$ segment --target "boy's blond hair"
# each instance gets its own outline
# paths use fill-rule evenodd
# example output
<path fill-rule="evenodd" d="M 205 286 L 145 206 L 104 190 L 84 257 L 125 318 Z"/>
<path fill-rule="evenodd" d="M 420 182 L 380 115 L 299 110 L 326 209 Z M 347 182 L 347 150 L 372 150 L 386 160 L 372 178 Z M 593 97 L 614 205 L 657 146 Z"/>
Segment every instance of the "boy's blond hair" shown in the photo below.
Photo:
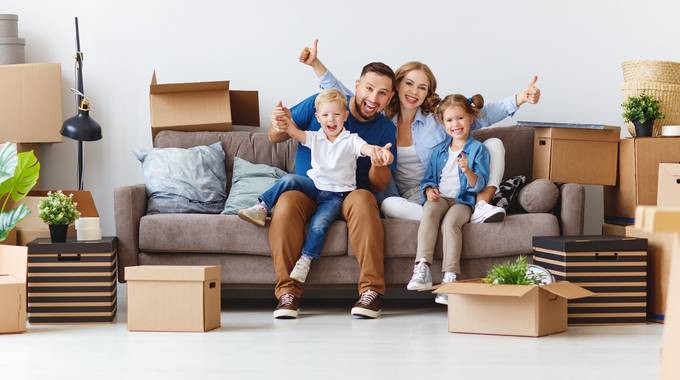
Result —
<path fill-rule="evenodd" d="M 328 103 L 335 102 L 341 105 L 342 110 L 347 108 L 347 100 L 345 96 L 338 89 L 330 88 L 323 91 L 316 97 L 315 102 L 315 107 L 317 110 L 322 103 Z"/>

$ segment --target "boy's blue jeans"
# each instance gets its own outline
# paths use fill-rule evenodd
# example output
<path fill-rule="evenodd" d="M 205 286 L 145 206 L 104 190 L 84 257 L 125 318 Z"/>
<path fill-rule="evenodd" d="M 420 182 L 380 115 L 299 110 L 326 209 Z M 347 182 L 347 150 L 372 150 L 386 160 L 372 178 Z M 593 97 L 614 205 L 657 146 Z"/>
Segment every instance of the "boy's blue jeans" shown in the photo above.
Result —
<path fill-rule="evenodd" d="M 314 213 L 308 222 L 304 245 L 302 249 L 302 254 L 315 259 L 319 258 L 325 241 L 327 232 L 333 222 L 339 218 L 341 211 L 342 203 L 345 197 L 350 192 L 333 192 L 320 190 L 316 188 L 314 182 L 309 178 L 293 174 L 287 174 L 278 181 L 268 190 L 259 196 L 259 200 L 265 203 L 269 211 L 273 208 L 281 194 L 286 191 L 296 190 L 302 192 L 316 202 L 317 207 Z"/>

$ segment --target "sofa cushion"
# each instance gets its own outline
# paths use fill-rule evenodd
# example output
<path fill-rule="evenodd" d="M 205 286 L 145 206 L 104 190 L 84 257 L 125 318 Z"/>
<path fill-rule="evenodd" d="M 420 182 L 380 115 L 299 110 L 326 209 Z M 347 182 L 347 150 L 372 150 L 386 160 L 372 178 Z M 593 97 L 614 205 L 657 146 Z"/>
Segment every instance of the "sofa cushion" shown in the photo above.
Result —
<path fill-rule="evenodd" d="M 519 202 L 523 209 L 530 213 L 543 213 L 550 212 L 555 206 L 559 198 L 559 189 L 554 183 L 546 179 L 537 179 L 523 187 L 519 194 Z"/>
<path fill-rule="evenodd" d="M 222 214 L 236 215 L 240 209 L 251 207 L 257 203 L 258 196 L 267 190 L 280 178 L 284 176 L 286 172 L 278 168 L 263 164 L 254 164 L 238 157 L 234 157 L 232 185 L 226 202 Z"/>
<path fill-rule="evenodd" d="M 177 148 L 165 148 L 139 149 L 134 152 L 142 165 L 148 198 L 147 207 L 147 213 L 221 213 L 227 197 L 226 190 L 226 171 L 224 167 L 225 154 L 220 143 L 208 145 L 198 146 L 187 149 Z"/>
<path fill-rule="evenodd" d="M 532 252 L 532 236 L 550 236 L 559 235 L 559 227 L 557 217 L 551 214 L 520 214 L 507 216 L 504 221 L 499 223 L 465 224 L 463 231 L 463 259 L 500 257 L 521 254 L 528 254 Z M 405 219 L 384 219 L 383 224 L 385 231 L 385 258 L 415 258 L 417 245 L 417 234 L 419 222 Z M 435 249 L 435 258 L 442 258 L 441 235 Z M 351 247 L 349 247 L 349 253 L 353 255 Z"/>
<path fill-rule="evenodd" d="M 240 220 L 238 216 L 228 215 L 184 214 L 156 214 L 143 216 L 140 221 L 139 234 L 139 246 L 141 251 L 148 252 L 178 252 L 187 253 L 196 252 L 242 254 L 266 256 L 271 255 L 268 239 L 268 228 L 262 228 Z M 346 222 L 338 221 L 332 225 L 322 251 L 322 256 L 331 256 L 346 255 L 347 247 L 347 241 Z"/>

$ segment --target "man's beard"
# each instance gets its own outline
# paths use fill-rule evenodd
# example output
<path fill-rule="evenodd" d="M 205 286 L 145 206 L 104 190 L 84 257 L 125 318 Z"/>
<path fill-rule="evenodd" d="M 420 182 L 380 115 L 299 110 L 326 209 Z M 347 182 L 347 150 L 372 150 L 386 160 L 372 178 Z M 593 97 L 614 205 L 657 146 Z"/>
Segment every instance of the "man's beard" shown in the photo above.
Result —
<path fill-rule="evenodd" d="M 371 116 L 368 116 L 363 113 L 361 108 L 361 104 L 355 96 L 355 108 L 360 117 L 367 121 L 375 118 L 378 116 L 379 112 L 376 111 L 375 115 Z"/>

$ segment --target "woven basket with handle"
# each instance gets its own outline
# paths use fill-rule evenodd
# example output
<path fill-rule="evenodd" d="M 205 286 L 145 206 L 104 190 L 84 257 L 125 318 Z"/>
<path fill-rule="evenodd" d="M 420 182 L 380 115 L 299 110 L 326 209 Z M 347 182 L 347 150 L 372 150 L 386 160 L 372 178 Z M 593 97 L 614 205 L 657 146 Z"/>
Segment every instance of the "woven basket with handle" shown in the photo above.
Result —
<path fill-rule="evenodd" d="M 645 60 L 636 60 L 632 61 L 626 61 L 622 63 L 623 76 L 625 82 L 656 82 L 674 84 L 680 85 L 680 62 Z"/>

